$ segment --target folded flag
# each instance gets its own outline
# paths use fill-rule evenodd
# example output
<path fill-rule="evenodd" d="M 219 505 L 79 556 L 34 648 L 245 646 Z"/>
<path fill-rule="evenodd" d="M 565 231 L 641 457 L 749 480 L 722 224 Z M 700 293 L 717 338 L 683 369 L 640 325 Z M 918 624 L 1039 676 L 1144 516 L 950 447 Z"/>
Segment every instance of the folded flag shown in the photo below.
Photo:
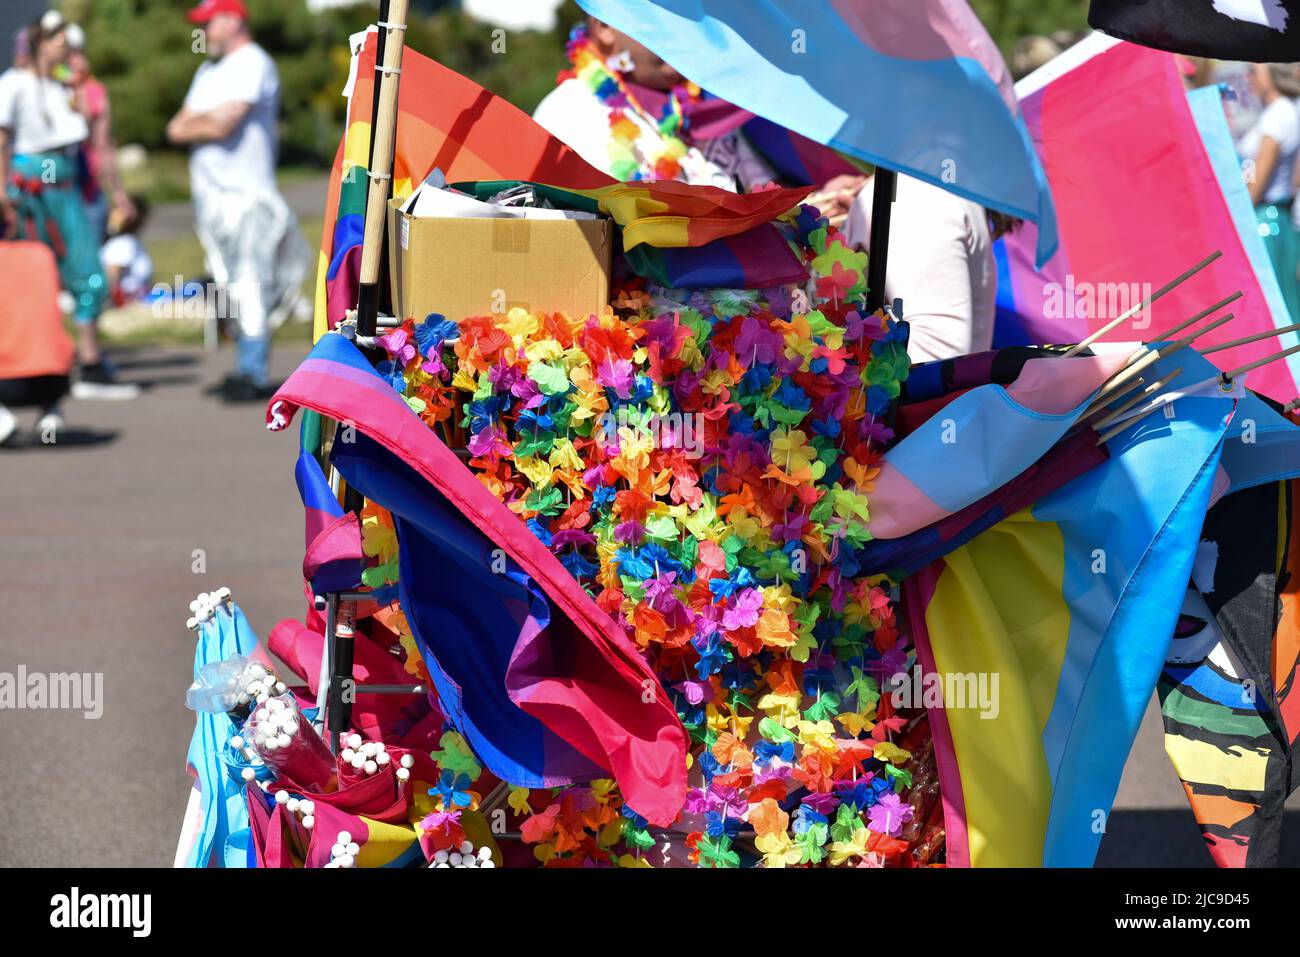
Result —
<path fill-rule="evenodd" d="M 314 457 L 302 448 L 295 469 L 295 478 L 305 513 L 305 552 L 303 562 L 303 576 L 317 595 L 354 588 L 361 584 L 362 563 L 364 559 L 359 524 L 356 515 L 343 509 Z"/>
<path fill-rule="evenodd" d="M 1016 379 L 1008 385 L 987 384 L 961 394 L 885 454 L 872 496 L 869 529 L 874 539 L 898 539 L 949 518 L 1003 487 L 1041 459 L 1073 426 L 1100 385 L 1124 364 L 1126 355 L 1034 358 L 1024 362 Z"/>
<path fill-rule="evenodd" d="M 351 344 L 340 335 L 326 335 L 274 396 L 267 411 L 268 428 L 282 430 L 299 406 L 356 425 L 358 442 L 335 445 L 336 465 L 349 480 L 391 511 L 398 524 L 402 604 L 439 690 L 440 704 L 495 775 L 524 785 L 547 786 L 602 768 L 611 772 L 630 804 L 647 819 L 667 826 L 681 809 L 686 793 L 685 734 L 665 690 L 619 629 L 527 527 L 477 480 Z"/>
<path fill-rule="evenodd" d="M 1172 56 L 1094 34 L 1016 85 L 1025 119 L 1051 182 L 1060 219 L 1061 250 L 1041 269 L 1034 268 L 1035 230 L 1029 223 L 995 245 L 999 291 L 994 346 L 1078 342 L 1217 249 L 1223 257 L 1104 338 L 1117 341 L 1144 340 L 1240 290 L 1244 295 L 1230 306 L 1235 319 L 1198 339 L 1201 348 L 1285 326 L 1291 322 L 1256 227 L 1219 103 L 1188 96 Z M 1251 389 L 1284 402 L 1295 396 L 1300 375 L 1300 356 L 1251 371 L 1246 380 Z M 1214 363 L 1227 371 L 1299 342 L 1291 333 L 1281 340 L 1267 339 L 1214 353 Z"/>
<path fill-rule="evenodd" d="M 199 803 L 193 828 L 185 835 L 189 842 L 183 853 L 178 852 L 178 865 L 192 868 L 244 866 L 247 859 L 242 848 L 249 822 L 243 795 L 243 782 L 227 768 L 224 758 L 229 751 L 228 740 L 238 730 L 227 713 L 197 711 L 195 727 L 187 754 L 187 768 L 199 792 Z M 203 666 L 238 655 L 248 657 L 260 652 L 259 642 L 239 607 L 231 603 L 215 610 L 213 615 L 199 625 L 193 671 L 196 680 Z"/>
<path fill-rule="evenodd" d="M 641 275 L 673 288 L 729 287 L 762 288 L 804 279 L 807 275 L 770 222 L 805 198 L 810 189 L 774 190 L 741 195 L 710 187 L 691 187 L 675 182 L 620 184 L 588 164 L 519 109 L 435 61 L 409 49 L 404 53 L 393 180 L 394 196 L 403 198 L 436 167 L 453 183 L 523 181 L 549 185 L 580 196 L 591 210 L 611 215 L 622 231 L 625 249 L 635 250 L 628 263 Z M 331 172 L 316 298 L 316 337 L 333 327 L 355 303 L 364 216 L 376 41 L 371 35 L 355 60 L 348 128 Z"/>
<path fill-rule="evenodd" d="M 1092 0 L 1088 20 L 1093 27 L 1130 42 L 1173 52 L 1219 59 L 1258 62 L 1289 62 L 1300 59 L 1300 0 L 1202 0 L 1193 4 L 1183 0 Z"/>
<path fill-rule="evenodd" d="M 1044 262 L 1056 249 L 1055 213 L 1046 178 L 1021 120 L 1007 67 L 987 32 L 964 0 L 845 0 L 795 5 L 765 0 L 579 0 L 584 10 L 645 45 L 700 87 L 774 123 L 861 160 L 903 172 L 987 206 L 1040 224 L 1038 262 Z"/>
<path fill-rule="evenodd" d="M 1111 458 L 903 582 L 904 593 L 923 669 L 945 688 L 944 707 L 930 709 L 945 806 L 949 863 L 982 866 L 1092 866 L 1131 743 L 1160 672 L 1186 588 L 1234 399 L 1209 395 L 1179 399 L 1171 419 L 1159 414 L 1132 424 L 1108 444 Z M 1213 374 L 1207 362 L 1183 354 L 1155 363 L 1153 379 L 1183 367 L 1171 387 L 1196 383 Z M 987 708 L 952 693 L 995 680 L 999 683 Z"/>

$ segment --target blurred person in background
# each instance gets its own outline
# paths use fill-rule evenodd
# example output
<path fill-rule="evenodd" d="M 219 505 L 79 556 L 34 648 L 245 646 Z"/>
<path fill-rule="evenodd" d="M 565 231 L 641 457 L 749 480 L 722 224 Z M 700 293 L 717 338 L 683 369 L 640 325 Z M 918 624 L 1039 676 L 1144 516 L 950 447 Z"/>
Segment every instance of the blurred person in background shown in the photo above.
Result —
<path fill-rule="evenodd" d="M 138 234 L 148 214 L 148 202 L 142 197 L 134 197 L 128 209 L 109 218 L 110 236 L 101 248 L 101 258 L 108 283 L 112 303 L 119 307 L 146 299 L 153 284 L 153 262 Z"/>
<path fill-rule="evenodd" d="M 278 145 L 279 77 L 273 60 L 252 38 L 243 0 L 204 0 L 187 15 L 190 21 L 204 28 L 208 59 L 196 72 L 183 105 L 166 129 L 171 142 L 191 148 L 189 168 L 197 231 L 215 281 L 226 290 L 238 328 L 236 368 L 218 388 L 219 395 L 231 402 L 256 401 L 270 395 L 269 350 L 271 331 L 294 306 L 309 256 L 293 213 L 278 192 L 275 179 Z"/>
<path fill-rule="evenodd" d="M 73 300 L 72 312 L 77 331 L 78 376 L 72 393 L 79 398 L 125 399 L 137 396 L 138 386 L 118 383 L 101 350 L 96 325 L 108 290 L 99 262 L 99 244 L 86 214 L 79 171 L 80 151 L 90 132 L 84 117 L 74 108 L 72 91 L 54 77 L 68 57 L 67 23 L 57 11 L 49 11 L 27 31 L 31 58 L 28 67 L 12 69 L 0 76 L 0 181 L 7 187 L 0 197 L 0 219 L 6 236 L 41 241 L 56 255 L 62 284 Z"/>
<path fill-rule="evenodd" d="M 1300 112 L 1295 101 L 1300 94 L 1300 79 L 1293 64 L 1252 64 L 1249 73 L 1250 88 L 1264 108 L 1254 124 L 1237 143 L 1239 154 L 1246 163 L 1247 183 L 1251 199 L 1255 206 L 1259 228 L 1291 316 L 1300 319 L 1300 287 L 1297 283 L 1297 266 L 1300 261 L 1300 236 L 1293 221 L 1296 163 L 1300 150 Z"/>
<path fill-rule="evenodd" d="M 83 189 L 88 218 L 98 242 L 102 244 L 107 236 L 107 224 L 110 208 L 124 216 L 131 215 L 131 201 L 121 183 L 116 162 L 116 145 L 112 133 L 112 111 L 106 88 L 93 74 L 85 49 L 85 35 L 79 24 L 71 23 L 66 29 L 69 51 L 67 63 L 69 73 L 68 82 L 74 92 L 74 105 L 87 121 L 89 135 L 82 148 L 82 160 L 84 168 Z"/>

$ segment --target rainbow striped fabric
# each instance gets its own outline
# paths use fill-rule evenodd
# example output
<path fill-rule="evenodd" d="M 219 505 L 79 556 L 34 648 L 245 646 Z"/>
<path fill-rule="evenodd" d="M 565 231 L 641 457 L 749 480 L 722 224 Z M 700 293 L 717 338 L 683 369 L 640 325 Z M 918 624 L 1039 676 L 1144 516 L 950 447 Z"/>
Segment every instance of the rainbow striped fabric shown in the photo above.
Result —
<path fill-rule="evenodd" d="M 770 221 L 796 207 L 812 188 L 763 191 L 741 195 L 714 188 L 669 182 L 619 184 L 595 169 L 515 107 L 427 57 L 407 49 L 400 88 L 393 193 L 403 198 L 435 168 L 442 170 L 448 181 L 487 197 L 518 180 L 547 185 L 568 205 L 610 215 L 620 228 L 630 267 L 662 285 L 680 288 L 762 288 L 806 279 L 806 272 Z M 372 35 L 354 61 L 355 81 L 349 107 L 349 126 L 332 170 L 316 295 L 316 338 L 335 325 L 355 303 L 366 198 L 375 41 Z"/>

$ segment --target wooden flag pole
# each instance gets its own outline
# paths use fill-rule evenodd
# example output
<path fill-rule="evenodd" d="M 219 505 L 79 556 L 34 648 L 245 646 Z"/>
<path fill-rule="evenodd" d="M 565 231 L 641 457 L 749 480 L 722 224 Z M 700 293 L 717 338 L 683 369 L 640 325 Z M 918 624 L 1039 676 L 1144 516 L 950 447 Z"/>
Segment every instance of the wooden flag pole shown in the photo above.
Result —
<path fill-rule="evenodd" d="M 1068 358 L 1075 355 L 1111 331 L 1129 320 L 1156 301 L 1208 266 L 1222 256 L 1222 251 L 1217 251 L 1144 299 L 1134 307 L 1109 322 L 1063 354 L 1062 358 Z"/>
<path fill-rule="evenodd" d="M 1244 337 L 1198 350 L 1203 355 L 1209 355 L 1219 351 L 1279 336 L 1288 332 L 1300 331 L 1300 321 L 1281 328 Z"/>
<path fill-rule="evenodd" d="M 1104 399 L 1108 401 L 1115 395 L 1118 386 L 1129 381 L 1141 371 L 1160 359 L 1176 353 L 1189 346 L 1196 338 L 1233 319 L 1235 314 L 1229 313 L 1190 335 L 1169 344 L 1158 350 L 1150 351 L 1143 348 L 1139 354 L 1146 352 L 1138 361 L 1126 367 L 1110 379 L 1103 387 L 1103 392 L 1093 404 Z"/>
<path fill-rule="evenodd" d="M 1247 364 L 1228 372 L 1222 374 L 1220 378 L 1225 383 L 1246 373 L 1280 359 L 1286 358 L 1300 352 L 1300 345 L 1298 345 Z"/>
<path fill-rule="evenodd" d="M 1105 416 L 1097 421 L 1092 427 L 1099 431 L 1119 419 L 1122 415 L 1145 399 L 1152 397 L 1176 378 L 1183 371 L 1181 367 L 1158 380 L 1111 411 Z"/>
<path fill-rule="evenodd" d="M 1187 320 L 1148 338 L 1145 343 L 1165 341 L 1183 330 L 1242 297 L 1243 293 L 1238 291 Z"/>
<path fill-rule="evenodd" d="M 360 280 L 357 308 L 357 336 L 371 337 L 376 334 L 378 322 L 379 282 L 384 232 L 387 219 L 387 205 L 392 191 L 399 85 L 409 0 L 388 0 L 388 15 L 378 26 L 384 38 L 382 65 L 376 69 L 381 73 L 377 108 L 374 118 L 370 181 L 365 214 Z"/>

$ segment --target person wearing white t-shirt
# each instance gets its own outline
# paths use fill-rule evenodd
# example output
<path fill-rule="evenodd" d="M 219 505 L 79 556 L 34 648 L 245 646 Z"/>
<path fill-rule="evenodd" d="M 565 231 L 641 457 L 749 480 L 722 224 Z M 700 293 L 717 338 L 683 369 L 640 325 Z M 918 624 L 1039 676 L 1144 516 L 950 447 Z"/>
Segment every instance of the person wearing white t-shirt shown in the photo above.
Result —
<path fill-rule="evenodd" d="M 88 136 L 88 124 L 74 106 L 73 91 L 53 77 L 68 59 L 67 23 L 57 11 L 49 11 L 26 32 L 32 58 L 26 67 L 9 69 L 0 78 L 0 236 L 42 242 L 54 252 L 62 285 L 73 301 L 72 314 L 77 330 L 78 377 L 72 391 L 80 398 L 131 399 L 140 392 L 136 385 L 118 383 L 102 355 L 96 328 L 107 291 L 98 256 L 99 242 L 86 214 L 79 168 L 79 149 Z"/>
<path fill-rule="evenodd" d="M 273 59 L 253 41 L 243 0 L 205 0 L 189 13 L 189 20 L 203 27 L 210 60 L 199 66 L 179 113 L 168 123 L 167 134 L 172 143 L 190 147 L 190 178 L 196 216 L 196 229 L 215 281 L 224 288 L 239 325 L 236 368 L 219 389 L 229 401 L 254 401 L 267 396 L 270 330 L 291 310 L 307 265 L 307 251 L 293 214 L 277 190 L 275 179 L 278 144 L 279 78 Z"/>
<path fill-rule="evenodd" d="M 1300 154 L 1300 114 L 1293 99 L 1300 94 L 1300 79 L 1293 64 L 1253 64 L 1249 76 L 1250 87 L 1264 107 L 1255 124 L 1238 142 L 1238 151 L 1246 166 L 1249 192 L 1256 209 L 1259 230 L 1292 318 L 1300 318 L 1300 287 L 1297 283 L 1297 266 L 1300 262 L 1300 236 L 1293 221 L 1294 187 L 1297 159 Z"/>
<path fill-rule="evenodd" d="M 989 213 L 980 205 L 915 178 L 899 174 L 890 232 L 885 293 L 886 301 L 902 298 L 904 315 L 910 325 L 909 356 L 914 363 L 947 359 L 991 349 L 996 309 L 997 275 Z M 863 188 L 851 208 L 843 230 L 850 245 L 869 252 L 872 188 Z"/>

